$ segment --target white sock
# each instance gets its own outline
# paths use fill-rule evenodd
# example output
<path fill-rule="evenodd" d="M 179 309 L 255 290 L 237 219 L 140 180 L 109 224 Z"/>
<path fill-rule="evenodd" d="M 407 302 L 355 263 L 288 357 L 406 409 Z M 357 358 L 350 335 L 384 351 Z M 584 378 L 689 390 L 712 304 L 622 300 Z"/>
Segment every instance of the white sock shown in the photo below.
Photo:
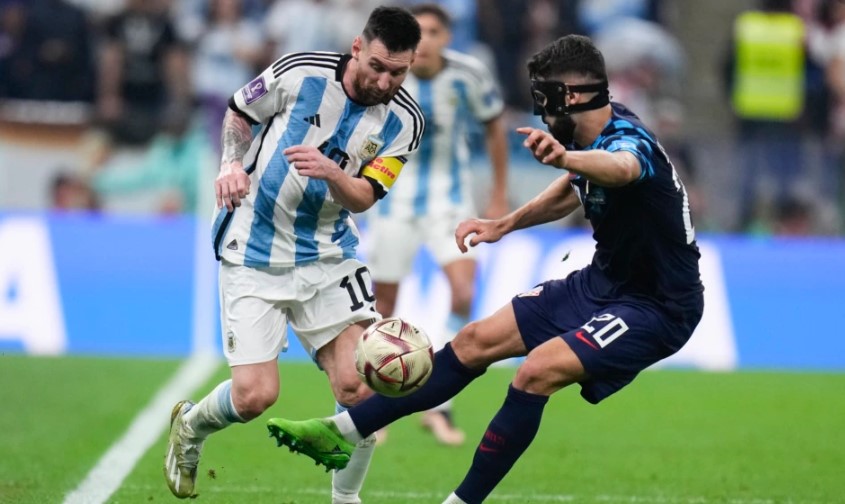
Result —
<path fill-rule="evenodd" d="M 435 407 L 428 411 L 445 412 L 451 412 L 452 410 L 452 405 L 453 401 L 454 400 L 450 399 Z"/>
<path fill-rule="evenodd" d="M 209 435 L 220 430 L 234 423 L 243 423 L 244 421 L 235 409 L 231 395 L 231 379 L 221 383 L 189 411 L 184 416 L 186 425 L 193 430 L 195 437 L 204 439 Z"/>
<path fill-rule="evenodd" d="M 356 447 L 346 468 L 334 472 L 332 478 L 332 504 L 361 504 L 359 493 L 363 485 L 375 448 L 375 434 L 370 436 L 358 442 Z M 336 403 L 336 412 L 349 416 L 346 412 L 346 408 Z M 356 429 L 355 433 L 360 437 Z"/>
<path fill-rule="evenodd" d="M 444 500 L 442 504 L 466 504 L 466 502 L 461 499 L 453 492 Z"/>
<path fill-rule="evenodd" d="M 334 421 L 342 436 L 349 442 L 357 444 L 361 442 L 364 438 L 357 430 L 349 414 L 344 407 L 344 409 L 334 416 L 329 418 L 330 420 Z"/>

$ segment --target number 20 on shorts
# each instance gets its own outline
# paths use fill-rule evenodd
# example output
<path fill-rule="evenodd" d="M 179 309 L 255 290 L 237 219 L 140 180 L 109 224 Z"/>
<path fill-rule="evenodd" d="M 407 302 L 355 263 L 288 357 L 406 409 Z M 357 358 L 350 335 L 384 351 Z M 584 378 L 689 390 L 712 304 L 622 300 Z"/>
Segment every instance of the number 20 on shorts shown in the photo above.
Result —
<path fill-rule="evenodd" d="M 612 314 L 603 314 L 594 317 L 581 327 L 599 344 L 602 349 L 626 332 L 629 328 L 625 321 L 618 317 Z M 602 324 L 594 324 L 597 322 L 605 324 L 597 330 L 596 326 Z"/>

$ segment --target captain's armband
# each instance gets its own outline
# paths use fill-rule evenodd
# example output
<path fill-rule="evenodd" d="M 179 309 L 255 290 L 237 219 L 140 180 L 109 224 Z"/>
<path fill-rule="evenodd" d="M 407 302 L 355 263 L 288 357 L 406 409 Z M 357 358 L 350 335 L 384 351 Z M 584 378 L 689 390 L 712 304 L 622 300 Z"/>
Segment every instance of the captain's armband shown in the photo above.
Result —
<path fill-rule="evenodd" d="M 377 157 L 371 161 L 361 169 L 360 175 L 368 180 L 373 184 L 377 197 L 381 198 L 389 191 L 400 173 L 407 160 L 403 155 L 396 157 Z"/>

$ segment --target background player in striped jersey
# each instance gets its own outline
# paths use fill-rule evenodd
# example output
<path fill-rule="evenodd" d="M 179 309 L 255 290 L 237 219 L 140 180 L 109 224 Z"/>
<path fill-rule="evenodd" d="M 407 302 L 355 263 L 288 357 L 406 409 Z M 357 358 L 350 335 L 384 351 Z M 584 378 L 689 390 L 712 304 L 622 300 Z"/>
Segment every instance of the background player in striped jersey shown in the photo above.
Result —
<path fill-rule="evenodd" d="M 368 269 L 355 258 L 358 234 L 349 214 L 366 210 L 389 191 L 409 155 L 418 148 L 425 121 L 415 101 L 400 87 L 410 68 L 420 36 L 419 24 L 408 11 L 398 8 L 377 8 L 372 12 L 362 34 L 353 41 L 350 56 L 332 53 L 299 53 L 286 55 L 233 95 L 222 129 L 223 157 L 215 185 L 218 209 L 213 226 L 214 251 L 221 262 L 219 277 L 223 347 L 233 375 L 197 404 L 183 400 L 174 407 L 165 466 L 166 483 L 178 498 L 193 496 L 200 451 L 206 436 L 231 424 L 252 420 L 276 401 L 279 391 L 278 353 L 286 347 L 287 322 L 326 374 L 340 411 L 372 393 L 358 380 L 353 357 L 356 343 L 364 328 L 377 318 Z M 336 464 L 348 467 L 333 477 L 333 503 L 359 503 L 358 494 L 375 444 L 372 438 L 363 442 L 354 456 L 339 453 Z M 253 139 L 251 125 L 261 125 Z"/>
<path fill-rule="evenodd" d="M 497 220 L 473 219 L 460 223 L 455 235 L 459 248 L 495 242 L 510 232 L 561 218 L 582 207 L 593 228 L 596 248 L 592 263 L 562 279 L 553 279 L 515 297 L 494 314 L 464 327 L 451 343 L 435 354 L 434 370 L 426 384 L 414 393 L 400 398 L 373 397 L 332 418 L 301 421 L 270 419 L 269 424 L 285 434 L 289 445 L 321 462 L 328 446 L 353 451 L 358 440 L 400 417 L 435 406 L 456 395 L 497 360 L 526 355 L 507 392 L 506 399 L 486 429 L 465 478 L 443 504 L 477 504 L 485 500 L 529 446 L 537 433 L 548 396 L 577 382 L 583 398 L 594 405 L 628 385 L 642 370 L 678 351 L 689 339 L 703 312 L 703 289 L 699 272 L 699 256 L 686 191 L 664 149 L 644 124 L 622 104 L 610 102 L 604 57 L 586 36 L 568 35 L 544 47 L 528 61 L 536 113 L 542 116 L 549 129 L 518 128 L 526 137 L 523 144 L 541 164 L 568 171 L 522 207 Z"/>
<path fill-rule="evenodd" d="M 426 130 L 417 155 L 410 159 L 404 176 L 393 188 L 389 196 L 368 213 L 372 243 L 377 244 L 367 257 L 373 274 L 378 311 L 385 317 L 393 315 L 401 279 L 410 273 L 413 260 L 421 246 L 426 246 L 447 277 L 451 291 L 451 304 L 446 331 L 429 328 L 435 350 L 442 348 L 468 321 L 474 293 L 475 253 L 461 254 L 454 242 L 454 232 L 459 222 L 477 214 L 472 200 L 467 133 L 468 122 L 474 120 L 482 124 L 492 171 L 491 193 L 484 215 L 489 218 L 497 218 L 507 212 L 506 186 L 508 145 L 502 115 L 504 104 L 493 77 L 479 60 L 446 48 L 451 40 L 449 15 L 437 4 L 420 4 L 409 8 L 420 24 L 422 36 L 411 72 L 403 86 L 416 98 L 426 118 Z M 462 444 L 465 435 L 452 424 L 451 400 L 424 414 L 423 422 L 440 442 L 451 445 Z"/>

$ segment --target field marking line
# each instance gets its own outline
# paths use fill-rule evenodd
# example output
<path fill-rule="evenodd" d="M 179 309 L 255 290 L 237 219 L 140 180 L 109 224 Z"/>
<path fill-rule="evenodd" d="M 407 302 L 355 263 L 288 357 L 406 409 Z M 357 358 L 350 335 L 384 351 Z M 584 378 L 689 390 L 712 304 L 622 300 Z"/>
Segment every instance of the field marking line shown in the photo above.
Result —
<path fill-rule="evenodd" d="M 103 504 L 119 488 L 124 480 L 131 472 L 139 460 L 150 448 L 164 430 L 169 427 L 169 415 L 174 404 L 188 396 L 209 380 L 219 366 L 220 360 L 211 353 L 203 352 L 190 357 L 184 362 L 173 376 L 156 394 L 143 410 L 139 412 L 123 435 L 109 448 L 78 486 L 65 497 L 63 504 Z"/>
<path fill-rule="evenodd" d="M 565 502 L 574 504 L 594 502 L 629 504 L 774 504 L 826 504 L 822 501 L 808 500 L 783 500 L 772 498 L 707 497 L 695 496 L 673 496 L 617 495 L 603 494 L 591 495 L 532 493 L 509 494 L 505 493 L 494 493 L 487 499 L 491 501 L 512 502 L 523 502 L 527 499 L 537 502 Z M 203 492 L 216 493 L 276 493 L 283 497 L 299 495 L 331 496 L 329 486 L 324 488 L 306 487 L 281 487 L 254 485 L 241 486 L 231 485 L 222 485 L 214 487 L 205 487 Z M 366 486 L 362 493 L 366 496 L 391 499 L 402 502 L 418 500 L 430 501 L 445 498 L 445 493 L 430 492 L 366 490 Z M 153 491 L 160 488 L 156 486 L 134 484 L 126 488 L 142 491 Z"/>

